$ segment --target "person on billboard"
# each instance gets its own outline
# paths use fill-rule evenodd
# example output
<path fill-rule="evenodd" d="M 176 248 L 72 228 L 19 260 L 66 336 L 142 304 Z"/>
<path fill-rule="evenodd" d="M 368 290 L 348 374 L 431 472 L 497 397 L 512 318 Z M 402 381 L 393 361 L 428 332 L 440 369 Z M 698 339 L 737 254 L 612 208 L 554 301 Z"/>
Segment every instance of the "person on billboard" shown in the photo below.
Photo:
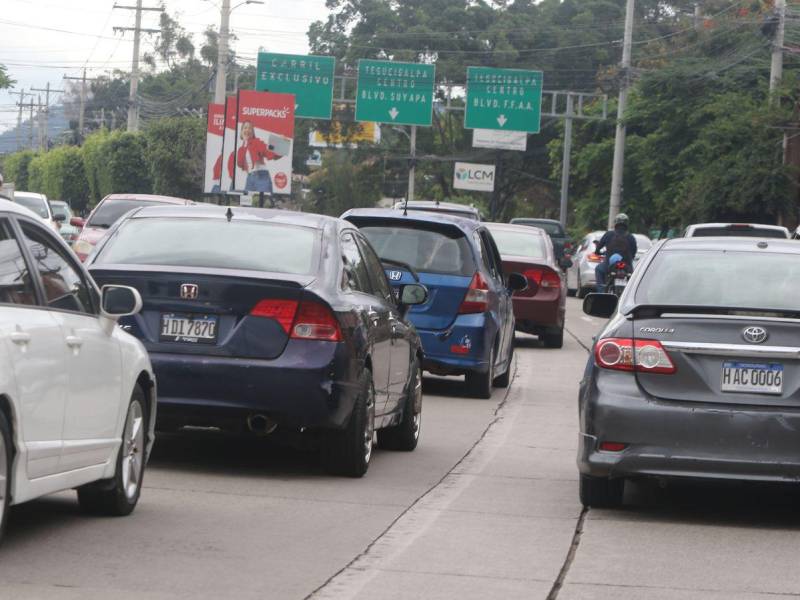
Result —
<path fill-rule="evenodd" d="M 237 152 L 237 166 L 248 174 L 245 184 L 245 190 L 272 194 L 272 183 L 271 176 L 266 163 L 270 160 L 277 160 L 283 157 L 274 152 L 274 148 L 255 136 L 254 128 L 251 121 L 243 121 L 241 132 L 242 145 Z"/>
<path fill-rule="evenodd" d="M 214 165 L 212 175 L 213 179 L 215 182 L 210 193 L 215 194 L 222 193 L 221 186 L 221 180 L 223 156 L 220 155 Z M 232 151 L 229 156 L 228 167 L 227 166 L 229 180 L 233 183 L 234 171 L 234 154 Z M 231 183 L 230 187 L 233 188 L 233 184 Z"/>

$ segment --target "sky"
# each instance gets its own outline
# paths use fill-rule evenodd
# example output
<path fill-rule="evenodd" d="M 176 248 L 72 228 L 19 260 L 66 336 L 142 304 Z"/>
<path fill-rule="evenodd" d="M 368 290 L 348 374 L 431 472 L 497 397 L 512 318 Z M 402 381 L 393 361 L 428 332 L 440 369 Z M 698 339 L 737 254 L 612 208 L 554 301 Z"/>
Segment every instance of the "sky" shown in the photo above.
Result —
<path fill-rule="evenodd" d="M 131 69 L 133 32 L 115 33 L 114 26 L 134 26 L 134 10 L 113 9 L 114 4 L 135 6 L 136 0 L 2 0 L 3 9 L 0 13 L 0 64 L 5 64 L 11 77 L 17 81 L 14 90 L 46 87 L 48 81 L 52 89 L 62 89 L 62 76 L 79 76 L 85 65 L 88 78 L 115 69 Z M 306 31 L 312 22 L 326 18 L 325 0 L 265 0 L 263 5 L 241 5 L 231 14 L 231 29 L 238 39 L 232 43 L 238 55 L 254 58 L 260 48 L 270 51 L 302 54 L 308 51 Z M 219 29 L 220 13 L 219 0 L 144 0 L 143 6 L 155 7 L 162 3 L 168 12 L 188 31 L 194 34 L 195 45 L 199 48 L 204 30 L 210 26 Z M 0 132 L 16 124 L 18 96 L 10 94 L 5 90 L 0 92 Z M 142 28 L 158 28 L 158 12 L 143 12 Z M 143 35 L 142 53 L 152 49 L 153 36 Z M 58 102 L 58 94 L 52 94 L 51 103 Z M 233 7 L 242 0 L 232 0 Z"/>

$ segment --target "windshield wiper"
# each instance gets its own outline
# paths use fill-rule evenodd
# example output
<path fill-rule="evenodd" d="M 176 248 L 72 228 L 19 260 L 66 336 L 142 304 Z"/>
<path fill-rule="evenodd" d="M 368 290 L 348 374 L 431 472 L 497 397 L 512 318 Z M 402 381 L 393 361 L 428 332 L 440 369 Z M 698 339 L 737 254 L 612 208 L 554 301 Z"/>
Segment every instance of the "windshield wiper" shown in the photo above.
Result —
<path fill-rule="evenodd" d="M 390 265 L 399 267 L 404 269 L 408 271 L 414 278 L 418 283 L 421 279 L 415 269 L 405 262 L 387 258 L 380 258 L 381 262 Z"/>

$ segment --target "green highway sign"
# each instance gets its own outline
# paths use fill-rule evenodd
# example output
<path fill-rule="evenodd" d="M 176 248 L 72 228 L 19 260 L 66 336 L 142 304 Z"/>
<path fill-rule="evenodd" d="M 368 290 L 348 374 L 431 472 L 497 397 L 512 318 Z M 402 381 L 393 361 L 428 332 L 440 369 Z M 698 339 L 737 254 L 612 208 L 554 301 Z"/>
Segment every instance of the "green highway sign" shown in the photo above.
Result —
<path fill-rule="evenodd" d="M 326 56 L 296 55 L 258 52 L 256 90 L 291 94 L 295 94 L 295 117 L 320 119 L 331 119 L 335 66 L 335 58 Z"/>
<path fill-rule="evenodd" d="M 467 67 L 467 88 L 464 127 L 471 129 L 489 129 L 535 133 L 540 132 L 543 72 L 539 71 L 482 67 Z"/>
<path fill-rule="evenodd" d="M 355 119 L 359 121 L 427 126 L 431 126 L 435 78 L 435 67 L 431 64 L 413 63 L 360 59 L 358 65 L 358 72 Z"/>

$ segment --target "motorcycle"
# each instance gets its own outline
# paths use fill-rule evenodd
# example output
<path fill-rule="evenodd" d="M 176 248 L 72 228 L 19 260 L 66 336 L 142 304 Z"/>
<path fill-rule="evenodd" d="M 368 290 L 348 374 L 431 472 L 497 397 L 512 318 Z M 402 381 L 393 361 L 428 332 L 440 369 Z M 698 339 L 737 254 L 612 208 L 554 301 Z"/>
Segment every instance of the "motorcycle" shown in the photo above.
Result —
<path fill-rule="evenodd" d="M 605 292 L 614 294 L 619 297 L 627 286 L 630 275 L 626 264 L 622 256 L 618 254 L 614 254 L 609 259 L 609 269 L 606 284 Z"/>

